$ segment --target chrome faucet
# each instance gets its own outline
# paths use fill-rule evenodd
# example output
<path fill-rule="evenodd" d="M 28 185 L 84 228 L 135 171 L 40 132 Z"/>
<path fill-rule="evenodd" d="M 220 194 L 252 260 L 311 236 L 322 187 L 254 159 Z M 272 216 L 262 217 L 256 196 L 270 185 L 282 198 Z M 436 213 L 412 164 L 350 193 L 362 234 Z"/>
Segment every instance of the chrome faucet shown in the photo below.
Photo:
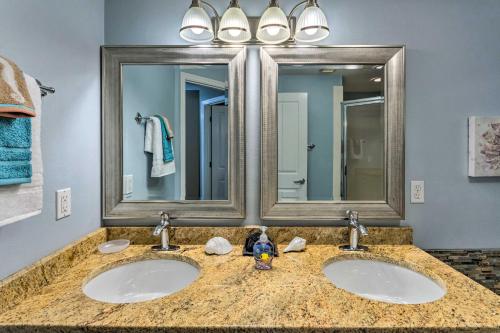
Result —
<path fill-rule="evenodd" d="M 359 223 L 358 218 L 358 212 L 350 210 L 346 211 L 348 223 L 349 245 L 344 245 L 340 246 L 340 249 L 346 251 L 366 251 L 369 249 L 365 246 L 358 244 L 360 236 L 365 236 L 369 234 L 366 227 Z"/>
<path fill-rule="evenodd" d="M 152 251 L 174 251 L 179 249 L 179 246 L 169 244 L 170 240 L 169 239 L 169 234 L 171 227 L 170 221 L 174 219 L 168 213 L 161 211 L 160 213 L 161 223 L 155 227 L 153 234 L 155 236 L 161 236 L 161 245 L 156 245 L 152 247 Z"/>

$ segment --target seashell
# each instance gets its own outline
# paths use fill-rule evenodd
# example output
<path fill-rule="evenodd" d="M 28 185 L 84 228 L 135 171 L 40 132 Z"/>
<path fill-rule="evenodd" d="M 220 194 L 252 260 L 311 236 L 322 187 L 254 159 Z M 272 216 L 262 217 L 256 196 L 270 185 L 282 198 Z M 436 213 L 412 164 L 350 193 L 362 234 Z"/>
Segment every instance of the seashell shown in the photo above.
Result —
<path fill-rule="evenodd" d="M 294 252 L 299 252 L 304 250 L 306 246 L 306 240 L 302 238 L 298 237 L 295 237 L 284 250 L 284 252 L 291 252 L 296 251 Z"/>
<path fill-rule="evenodd" d="M 208 254 L 212 254 L 223 255 L 227 254 L 231 252 L 233 248 L 229 241 L 222 237 L 215 237 L 207 241 L 205 248 L 205 252 Z"/>

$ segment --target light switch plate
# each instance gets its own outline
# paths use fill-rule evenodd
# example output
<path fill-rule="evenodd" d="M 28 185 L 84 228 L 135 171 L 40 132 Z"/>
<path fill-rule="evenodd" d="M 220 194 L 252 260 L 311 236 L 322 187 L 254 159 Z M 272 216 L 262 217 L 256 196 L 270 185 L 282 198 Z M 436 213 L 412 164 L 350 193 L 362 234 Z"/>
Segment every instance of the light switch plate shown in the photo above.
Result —
<path fill-rule="evenodd" d="M 424 189 L 424 181 L 411 181 L 411 203 L 424 203 Z"/>
<path fill-rule="evenodd" d="M 133 175 L 129 175 L 131 174 L 127 175 L 124 175 L 123 178 L 123 195 L 126 196 L 130 196 L 133 192 Z"/>
<path fill-rule="evenodd" d="M 67 189 L 62 189 L 57 191 L 56 194 L 56 219 L 58 220 L 66 217 L 71 215 L 71 188 L 65 188 Z"/>

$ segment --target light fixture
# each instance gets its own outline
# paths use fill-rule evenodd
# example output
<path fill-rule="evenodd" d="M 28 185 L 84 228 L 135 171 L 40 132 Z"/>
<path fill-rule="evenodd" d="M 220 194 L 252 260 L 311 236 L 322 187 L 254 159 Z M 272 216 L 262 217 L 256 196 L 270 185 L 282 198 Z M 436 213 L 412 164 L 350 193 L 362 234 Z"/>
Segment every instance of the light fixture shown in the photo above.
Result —
<path fill-rule="evenodd" d="M 384 65 L 376 65 L 372 67 L 375 68 L 373 69 L 380 70 L 384 68 Z"/>
<path fill-rule="evenodd" d="M 278 4 L 278 0 L 271 0 L 268 7 L 260 18 L 256 35 L 257 39 L 264 43 L 272 44 L 276 44 L 281 43 L 289 39 L 291 34 L 288 19 L 283 11 Z"/>
<path fill-rule="evenodd" d="M 214 33 L 211 20 L 207 13 L 201 6 L 200 0 L 192 0 L 191 5 L 188 10 L 184 16 L 179 33 L 182 38 L 187 41 L 195 43 L 204 43 L 212 41 L 214 38 Z"/>
<path fill-rule="evenodd" d="M 299 17 L 296 28 L 294 37 L 297 41 L 304 42 L 314 42 L 319 41 L 329 36 L 329 32 L 330 33 L 326 17 L 322 10 L 318 7 L 317 0 L 307 0 L 307 4 L 304 10 Z"/>
<path fill-rule="evenodd" d="M 268 44 L 277 44 L 292 41 L 307 42 L 309 43 L 319 41 L 329 36 L 329 28 L 325 14 L 318 6 L 317 0 L 303 0 L 293 7 L 288 17 L 279 6 L 278 0 L 269 0 L 269 5 L 259 20 L 256 36 L 259 41 Z M 238 0 L 232 0 L 221 18 L 214 7 L 205 0 L 192 0 L 190 7 L 184 16 L 179 33 L 184 40 L 194 43 L 205 43 L 209 42 L 220 43 L 244 43 L 249 41 L 252 36 L 248 19 L 244 12 L 240 7 Z M 297 21 L 293 36 L 291 31 L 295 22 L 294 12 L 303 5 L 305 6 Z M 213 18 L 206 12 L 203 6 L 210 9 L 213 14 Z M 251 18 L 255 20 L 259 18 Z"/>
<path fill-rule="evenodd" d="M 380 77 L 374 77 L 369 80 L 376 83 L 378 83 L 382 82 L 382 78 Z"/>
<path fill-rule="evenodd" d="M 232 43 L 241 43 L 246 42 L 251 39 L 251 35 L 250 28 L 248 20 L 244 12 L 239 6 L 238 0 L 231 0 L 230 5 L 224 13 L 221 19 L 220 24 L 218 31 L 217 37 L 221 40 L 225 42 Z"/>

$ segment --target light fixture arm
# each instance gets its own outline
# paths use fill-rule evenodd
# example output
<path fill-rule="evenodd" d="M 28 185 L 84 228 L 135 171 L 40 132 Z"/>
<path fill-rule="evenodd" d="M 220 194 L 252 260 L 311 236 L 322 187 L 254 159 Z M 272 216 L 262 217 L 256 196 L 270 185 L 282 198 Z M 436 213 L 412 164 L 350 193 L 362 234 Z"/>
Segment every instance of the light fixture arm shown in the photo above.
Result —
<path fill-rule="evenodd" d="M 304 0 L 295 5 L 290 12 L 287 18 L 288 24 L 290 28 L 290 34 L 291 34 L 290 38 L 294 40 L 295 40 L 295 29 L 291 29 L 291 22 L 294 12 L 302 5 L 307 3 L 308 5 L 311 0 L 305 0 Z M 312 0 L 313 1 L 315 0 Z"/>
<path fill-rule="evenodd" d="M 196 0 L 200 3 L 211 9 L 217 21 L 219 21 L 220 20 L 220 16 L 214 6 L 207 2 L 208 1 L 200 0 Z"/>
<path fill-rule="evenodd" d="M 293 7 L 288 16 L 288 22 L 290 23 L 294 12 L 302 5 L 308 3 L 312 1 L 310 0 L 304 0 L 300 2 Z M 313 1 L 315 0 L 311 0 Z"/>
<path fill-rule="evenodd" d="M 214 17 L 215 18 L 214 23 L 214 28 L 213 26 L 214 32 L 214 39 L 216 40 L 218 36 L 218 29 L 220 22 L 220 16 L 215 7 L 208 2 L 204 0 L 195 0 L 192 2 L 196 1 L 200 7 L 200 5 L 203 5 L 211 10 Z"/>

